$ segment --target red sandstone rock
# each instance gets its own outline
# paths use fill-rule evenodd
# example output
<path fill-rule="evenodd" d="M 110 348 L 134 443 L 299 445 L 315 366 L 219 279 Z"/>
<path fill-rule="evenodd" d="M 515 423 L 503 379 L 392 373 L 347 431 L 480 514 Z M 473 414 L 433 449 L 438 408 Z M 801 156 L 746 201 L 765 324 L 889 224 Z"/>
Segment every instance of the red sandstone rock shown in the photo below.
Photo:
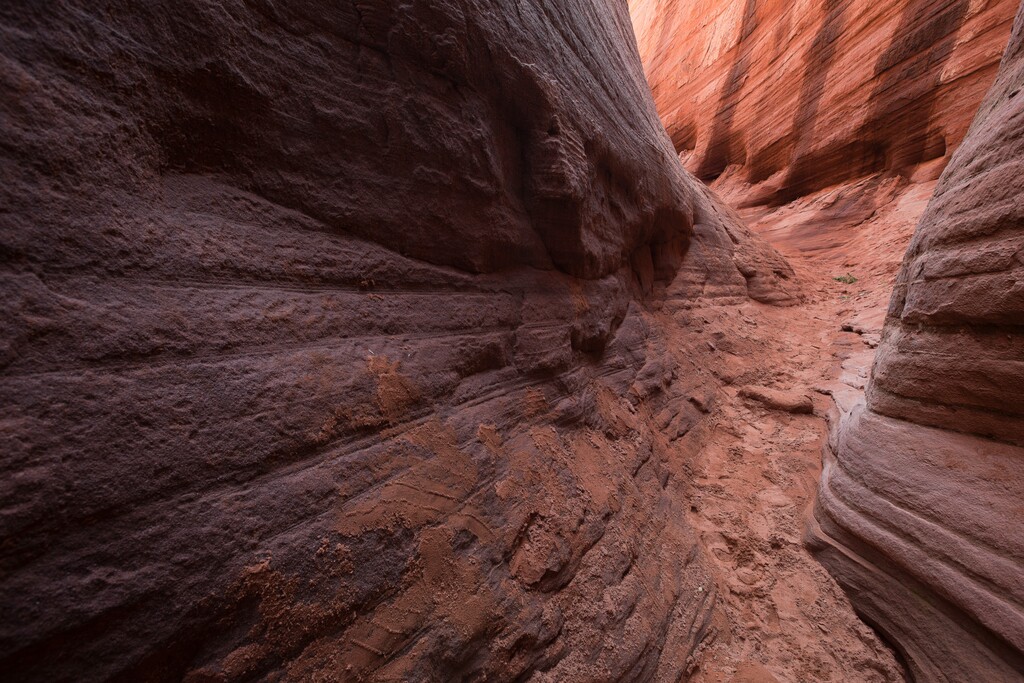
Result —
<path fill-rule="evenodd" d="M 545 680 L 679 679 L 707 627 L 715 597 L 681 507 L 687 474 L 652 418 L 711 379 L 672 373 L 668 345 L 644 306 L 667 297 L 791 301 L 788 267 L 679 166 L 650 100 L 623 4 L 561 0 L 510 5 L 497 0 L 480 3 L 71 2 L 52 7 L 13 1 L 0 7 L 0 178 L 2 467 L 0 668 L 18 681 L 149 680 Z"/>
<path fill-rule="evenodd" d="M 770 409 L 799 414 L 809 414 L 813 412 L 813 403 L 808 395 L 792 391 L 784 391 L 763 387 L 747 386 L 741 388 L 739 392 L 740 396 L 761 404 Z"/>
<path fill-rule="evenodd" d="M 1024 513 L 1024 397 L 1020 391 L 1024 377 L 1024 212 L 1024 8 L 1020 9 L 996 80 L 963 142 L 951 160 L 920 223 L 900 272 L 868 389 L 867 402 L 840 424 L 824 469 L 811 537 L 820 559 L 845 586 L 858 610 L 900 649 L 916 681 L 1024 681 Z"/>
<path fill-rule="evenodd" d="M 629 0 L 645 69 L 660 114 L 688 169 L 709 182 L 726 174 L 732 183 L 754 184 L 741 194 L 744 205 L 785 203 L 818 190 L 879 172 L 916 178 L 936 177 L 965 134 L 979 102 L 992 81 L 1017 3 L 1013 0 L 974 2 L 967 0 L 825 0 L 808 4 L 779 0 L 717 1 Z"/>

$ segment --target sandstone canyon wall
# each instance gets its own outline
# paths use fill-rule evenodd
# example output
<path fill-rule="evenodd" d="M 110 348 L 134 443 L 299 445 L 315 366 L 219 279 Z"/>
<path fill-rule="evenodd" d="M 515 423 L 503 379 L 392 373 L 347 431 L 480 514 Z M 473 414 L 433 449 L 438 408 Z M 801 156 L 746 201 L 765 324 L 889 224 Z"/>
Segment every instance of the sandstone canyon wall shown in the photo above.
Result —
<path fill-rule="evenodd" d="M 0 5 L 0 217 L 2 462 L 0 671 L 10 681 L 456 680 L 596 680 L 679 679 L 705 631 L 715 599 L 692 534 L 677 511 L 685 468 L 666 440 L 682 435 L 701 416 L 701 378 L 680 373 L 645 307 L 657 297 L 789 300 L 789 267 L 683 171 L 650 99 L 624 4 L 612 0 L 508 2 L 69 2 L 47 5 L 19 0 Z"/>
<path fill-rule="evenodd" d="M 822 562 L 844 585 L 858 610 L 898 647 L 916 681 L 1024 681 L 1024 397 L 1024 202 L 1024 11 L 1021 7 L 996 80 L 964 140 L 945 171 L 907 251 L 892 299 L 864 405 L 857 407 L 838 424 L 822 477 L 811 542 Z"/>
<path fill-rule="evenodd" d="M 828 187 L 878 174 L 921 180 L 936 178 L 963 138 L 980 101 L 992 82 L 1017 4 L 1014 0 L 745 0 L 734 2 L 711 0 L 630 0 L 630 7 L 645 68 L 659 113 L 687 167 L 703 180 L 742 186 L 734 201 L 745 206 L 783 204 Z"/>

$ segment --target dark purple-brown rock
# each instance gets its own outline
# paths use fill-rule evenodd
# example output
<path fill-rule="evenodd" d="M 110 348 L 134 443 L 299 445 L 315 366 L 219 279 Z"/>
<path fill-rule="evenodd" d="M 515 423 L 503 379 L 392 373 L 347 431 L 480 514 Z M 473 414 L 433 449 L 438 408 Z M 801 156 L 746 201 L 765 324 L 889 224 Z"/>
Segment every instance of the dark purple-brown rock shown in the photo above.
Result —
<path fill-rule="evenodd" d="M 739 297 L 787 303 L 788 265 L 751 236 L 682 170 L 651 103 L 623 2 L 255 2 L 9 2 L 0 7 L 0 277 L 2 281 L 0 527 L 0 671 L 17 681 L 526 680 L 678 679 L 705 632 L 714 598 L 690 532 L 680 511 L 685 472 L 652 422 L 669 390 L 632 391 L 644 368 L 665 367 L 668 350 L 643 308 L 650 297 Z M 668 376 L 676 395 L 704 379 Z"/>

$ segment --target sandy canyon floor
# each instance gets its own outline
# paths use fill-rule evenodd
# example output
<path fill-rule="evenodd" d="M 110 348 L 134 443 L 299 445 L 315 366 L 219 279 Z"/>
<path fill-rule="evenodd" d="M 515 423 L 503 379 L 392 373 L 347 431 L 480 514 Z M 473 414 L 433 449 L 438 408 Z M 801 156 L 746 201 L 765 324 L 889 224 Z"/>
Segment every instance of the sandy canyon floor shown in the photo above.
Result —
<path fill-rule="evenodd" d="M 805 235 L 822 234 L 807 228 L 817 221 L 842 219 L 847 196 L 867 188 L 834 189 L 764 215 L 750 214 L 748 220 L 791 260 L 807 300 L 787 309 L 752 303 L 671 313 L 684 329 L 701 329 L 707 345 L 722 354 L 723 364 L 716 372 L 724 383 L 710 416 L 691 436 L 704 442 L 691 464 L 693 471 L 690 522 L 698 531 L 714 570 L 727 619 L 718 624 L 691 670 L 697 683 L 789 681 L 903 681 L 903 668 L 874 632 L 857 617 L 842 590 L 804 548 L 802 540 L 820 471 L 828 417 L 862 398 L 898 265 L 934 183 L 911 185 L 874 188 L 879 206 L 863 212 L 863 220 L 825 244 Z"/>

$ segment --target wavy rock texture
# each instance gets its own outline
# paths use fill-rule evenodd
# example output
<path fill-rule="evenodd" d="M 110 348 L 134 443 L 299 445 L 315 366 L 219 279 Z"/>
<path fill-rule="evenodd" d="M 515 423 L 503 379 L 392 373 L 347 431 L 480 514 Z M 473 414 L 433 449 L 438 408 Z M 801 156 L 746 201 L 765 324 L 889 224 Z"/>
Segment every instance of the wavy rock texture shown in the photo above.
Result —
<path fill-rule="evenodd" d="M 1016 6 L 1015 0 L 880 0 L 825 0 L 809 2 L 770 0 L 719 1 L 629 0 L 645 69 L 659 112 L 687 167 L 703 180 L 712 181 L 725 174 L 731 184 L 743 184 L 743 205 L 780 205 L 823 189 L 877 173 L 934 179 L 963 138 L 980 101 L 991 84 Z"/>
<path fill-rule="evenodd" d="M 5 677 L 22 681 L 461 680 L 678 680 L 706 630 L 715 598 L 681 507 L 685 465 L 655 416 L 666 419 L 678 437 L 699 417 L 704 378 L 676 372 L 680 356 L 701 364 L 701 351 L 669 346 L 644 307 L 651 300 L 743 299 L 788 303 L 790 269 L 680 167 L 647 91 L 624 4 L 608 2 L 265 2 L 5 3 L 0 7 L 2 331 L 2 604 L 0 663 Z"/>
<path fill-rule="evenodd" d="M 857 609 L 898 647 L 917 681 L 1024 681 L 1024 509 L 1024 402 L 1020 390 L 1024 377 L 1024 210 L 1020 198 L 1024 188 L 1024 12 L 1021 8 L 996 81 L 964 141 L 950 162 L 918 227 L 900 272 L 867 394 L 867 402 L 842 421 L 831 443 L 834 454 L 824 467 L 811 537 L 820 559 L 848 590 Z"/>

